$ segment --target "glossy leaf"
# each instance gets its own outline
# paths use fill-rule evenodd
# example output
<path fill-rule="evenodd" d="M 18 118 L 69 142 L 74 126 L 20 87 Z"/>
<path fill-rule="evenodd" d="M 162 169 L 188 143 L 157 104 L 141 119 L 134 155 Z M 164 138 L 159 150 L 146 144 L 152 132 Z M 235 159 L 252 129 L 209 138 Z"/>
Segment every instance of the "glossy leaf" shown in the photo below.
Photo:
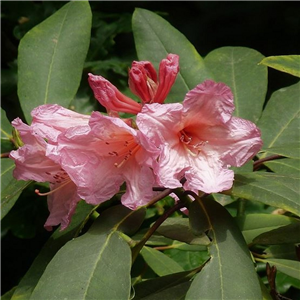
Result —
<path fill-rule="evenodd" d="M 7 214 L 14 205 L 18 198 L 22 192 L 32 181 L 23 181 L 21 180 L 19 181 L 13 178 L 8 182 L 6 183 L 6 187 L 2 190 L 1 191 L 1 219 Z"/>
<path fill-rule="evenodd" d="M 210 242 L 208 238 L 205 234 L 200 235 L 202 236 L 197 236 L 193 234 L 189 226 L 189 219 L 187 218 L 180 218 L 176 217 L 178 218 L 170 218 L 166 219 L 162 225 L 158 228 L 157 232 L 169 238 L 180 241 L 190 244 L 195 245 L 208 245 Z"/>
<path fill-rule="evenodd" d="M 264 172 L 254 172 L 250 173 L 236 174 L 233 187 L 231 191 L 231 195 L 242 198 L 255 201 L 259 201 L 268 205 L 281 208 L 296 214 L 296 215 L 300 215 L 299 190 L 299 176 L 290 175 L 290 176 Z"/>
<path fill-rule="evenodd" d="M 226 209 L 215 201 L 207 198 L 206 199 L 196 200 L 192 203 L 193 205 L 190 210 L 197 205 L 202 209 L 202 213 L 198 215 L 198 218 L 207 218 L 210 225 L 210 229 L 208 234 L 212 240 L 209 250 L 211 257 L 210 261 L 206 264 L 200 273 L 196 275 L 189 290 L 185 299 L 262 299 L 262 295 L 260 285 L 247 246 L 239 229 L 236 225 L 233 219 Z"/>
<path fill-rule="evenodd" d="M 249 214 L 236 218 L 236 221 L 241 230 L 244 237 L 247 243 L 248 244 L 252 243 L 253 239 L 261 234 L 283 226 L 299 222 L 297 219 L 282 215 L 269 214 L 257 213 Z"/>
<path fill-rule="evenodd" d="M 180 71 L 177 77 L 176 81 L 169 94 L 166 102 L 182 102 L 186 93 L 200 83 L 207 79 L 212 78 L 212 76 L 209 71 L 205 66 L 203 60 L 194 47 L 186 38 L 186 37 L 161 17 L 154 13 L 147 10 L 138 8 L 135 11 L 133 15 L 132 23 L 136 49 L 139 60 L 144 60 L 151 61 L 157 69 L 160 61 L 166 57 L 168 53 L 178 54 L 180 58 L 179 62 L 180 66 Z"/>
<path fill-rule="evenodd" d="M 300 55 L 283 55 L 281 56 L 272 56 L 266 57 L 259 63 L 261 64 L 270 67 L 279 71 L 287 73 L 295 76 L 300 77 Z"/>
<path fill-rule="evenodd" d="M 44 271 L 50 261 L 60 248 L 75 236 L 79 227 L 83 221 L 92 209 L 93 207 L 82 200 L 78 205 L 75 213 L 72 218 L 70 225 L 64 231 L 60 231 L 60 229 L 57 229 L 46 243 L 32 264 L 30 268 L 20 282 L 15 291 L 11 300 L 25 300 L 29 299 L 32 292 L 38 282 Z"/>
<path fill-rule="evenodd" d="M 267 245 L 278 244 L 288 244 L 292 243 L 295 244 L 300 243 L 300 222 L 294 222 L 294 223 L 274 229 L 268 232 L 263 233 L 255 238 L 252 243 Z"/>
<path fill-rule="evenodd" d="M 173 260 L 167 256 L 163 253 L 153 248 L 145 246 L 140 252 L 144 259 L 151 268 L 157 275 L 162 276 L 163 276 L 184 271 L 184 269 L 178 264 Z"/>
<path fill-rule="evenodd" d="M 283 158 L 283 159 L 274 160 L 266 162 L 263 164 L 266 166 L 271 170 L 274 172 L 281 174 L 288 174 L 286 175 L 292 174 L 296 175 L 300 174 L 300 160 L 298 159 Z"/>
<path fill-rule="evenodd" d="M 262 60 L 264 56 L 255 50 L 249 48 L 239 47 L 223 47 L 210 52 L 205 58 L 205 64 L 213 74 L 216 81 L 224 82 L 226 84 L 230 87 L 234 95 L 235 108 L 234 115 L 243 118 L 256 122 L 260 117 L 264 102 L 267 90 L 267 68 L 263 66 L 259 66 L 258 63 Z"/>
<path fill-rule="evenodd" d="M 23 111 L 27 121 L 31 120 L 30 113 L 33 108 L 39 105 L 50 103 L 56 103 L 61 105 L 67 107 L 75 95 L 79 86 L 82 75 L 82 71 L 90 40 L 91 20 L 91 11 L 88 1 L 71 1 L 47 19 L 29 31 L 22 39 L 19 46 L 18 61 L 18 94 Z"/>
<path fill-rule="evenodd" d="M 50 299 L 97 299 L 101 300 L 114 299 L 129 299 L 131 283 L 130 280 L 131 258 L 131 252 L 129 246 L 119 235 L 117 231 L 103 232 L 101 226 L 101 222 L 95 222 L 89 231 L 85 234 L 68 242 L 65 246 L 61 248 L 51 261 L 42 276 L 32 294 L 30 300 Z"/>
<path fill-rule="evenodd" d="M 263 150 L 269 148 L 278 147 L 287 148 L 287 152 L 290 143 L 292 143 L 299 148 L 300 140 L 299 122 L 300 108 L 299 104 L 300 98 L 300 82 L 291 86 L 283 88 L 273 93 L 265 108 L 261 117 L 258 123 L 258 127 L 262 130 Z M 262 159 L 270 154 L 266 152 L 258 156 Z M 298 156 L 299 158 L 299 151 Z"/>
<path fill-rule="evenodd" d="M 277 270 L 299 280 L 300 280 L 300 262 L 298 261 L 283 259 L 279 259 L 271 258 L 269 259 L 259 260 L 266 263 L 268 262 L 271 266 L 275 265 L 277 269 Z"/>

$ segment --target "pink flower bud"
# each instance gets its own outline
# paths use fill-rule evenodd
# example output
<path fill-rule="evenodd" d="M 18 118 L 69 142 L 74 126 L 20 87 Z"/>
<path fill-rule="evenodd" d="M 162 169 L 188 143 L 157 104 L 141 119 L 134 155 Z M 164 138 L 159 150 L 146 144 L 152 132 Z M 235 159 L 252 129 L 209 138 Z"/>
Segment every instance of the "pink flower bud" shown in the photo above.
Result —
<path fill-rule="evenodd" d="M 121 93 L 116 87 L 107 80 L 101 76 L 96 76 L 90 73 L 89 72 L 89 77 L 88 81 L 94 93 L 95 98 L 99 101 L 101 105 L 105 107 L 109 111 L 122 112 L 136 114 L 141 111 L 141 105 L 130 98 Z"/>

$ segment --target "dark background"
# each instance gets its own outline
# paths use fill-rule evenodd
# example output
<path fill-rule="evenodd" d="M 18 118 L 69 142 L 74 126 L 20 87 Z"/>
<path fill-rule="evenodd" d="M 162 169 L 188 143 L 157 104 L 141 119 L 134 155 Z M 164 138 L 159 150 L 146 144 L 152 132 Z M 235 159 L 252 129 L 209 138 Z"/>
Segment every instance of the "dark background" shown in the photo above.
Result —
<path fill-rule="evenodd" d="M 167 20 L 188 38 L 202 57 L 217 48 L 225 46 L 243 46 L 255 49 L 266 56 L 300 54 L 300 2 L 274 1 L 257 2 L 239 1 L 228 2 L 208 1 L 106 1 L 90 1 L 93 14 L 93 24 L 92 37 L 94 41 L 88 56 L 89 60 L 103 60 L 113 57 L 118 57 L 127 61 L 135 58 L 134 41 L 130 26 L 130 19 L 135 7 L 144 8 L 158 13 Z M 45 201 L 28 195 L 33 195 L 29 189 L 26 195 L 22 195 L 17 204 L 3 220 L 2 225 L 1 255 L 2 259 L 2 294 L 14 287 L 26 272 L 50 234 L 43 229 L 43 224 L 47 215 L 46 205 Z M 21 114 L 18 104 L 16 89 L 17 79 L 17 50 L 20 38 L 31 28 L 36 25 L 59 9 L 66 2 L 40 1 L 29 1 L 17 2 L 1 1 L 1 86 L 2 100 L 1 105 L 6 111 L 8 118 L 12 119 Z M 269 88 L 268 95 L 280 88 L 295 83 L 298 79 L 290 75 L 269 69 Z M 97 28 L 101 28 L 102 23 L 108 38 L 99 49 L 93 47 L 101 40 L 97 36 Z M 109 76 L 124 77 L 121 72 L 106 70 Z"/>

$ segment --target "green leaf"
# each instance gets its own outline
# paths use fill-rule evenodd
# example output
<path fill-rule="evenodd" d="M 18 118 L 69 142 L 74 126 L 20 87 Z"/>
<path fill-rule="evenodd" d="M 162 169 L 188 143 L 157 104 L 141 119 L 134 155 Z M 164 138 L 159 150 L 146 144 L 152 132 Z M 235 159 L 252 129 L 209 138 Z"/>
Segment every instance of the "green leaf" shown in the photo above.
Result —
<path fill-rule="evenodd" d="M 12 289 L 8 291 L 3 295 L 1 296 L 1 300 L 11 300 L 11 298 L 16 288 L 17 287 L 13 287 Z"/>
<path fill-rule="evenodd" d="M 157 229 L 157 232 L 168 238 L 184 242 L 189 244 L 196 245 L 208 245 L 210 242 L 207 236 L 203 233 L 202 235 L 198 236 L 194 235 L 191 230 L 189 226 L 189 219 L 187 218 L 180 218 L 176 217 L 174 218 L 170 218 L 166 219 L 162 225 Z"/>
<path fill-rule="evenodd" d="M 144 281 L 134 286 L 135 292 L 135 298 L 133 298 L 137 300 L 142 299 L 148 299 L 147 296 L 154 297 L 152 296 L 157 296 L 156 293 L 159 293 L 168 289 L 172 287 L 178 286 L 183 283 L 189 281 L 193 275 L 194 275 L 195 271 L 184 271 L 186 272 L 182 272 L 168 275 Z M 164 299 L 166 298 L 162 298 L 156 297 L 156 299 Z"/>
<path fill-rule="evenodd" d="M 273 93 L 265 108 L 261 117 L 258 123 L 258 127 L 262 130 L 263 150 L 275 147 L 284 147 L 288 150 L 290 142 L 299 148 L 300 141 L 299 120 L 300 104 L 299 106 L 300 98 L 300 82 L 291 86 L 283 88 Z M 259 156 L 261 159 L 269 155 L 267 151 Z M 298 156 L 299 158 L 299 151 Z"/>
<path fill-rule="evenodd" d="M 268 232 L 263 233 L 256 237 L 253 241 L 253 243 L 258 244 L 268 245 L 277 244 L 288 244 L 292 243 L 295 244 L 300 243 L 300 222 L 296 222 L 291 224 L 274 229 Z"/>
<path fill-rule="evenodd" d="M 240 217 L 236 217 L 236 221 L 242 232 L 247 244 L 252 243 L 253 239 L 263 233 L 268 232 L 281 226 L 282 226 L 299 222 L 296 218 L 288 217 L 283 215 L 267 214 L 258 213 L 260 214 L 248 214 Z"/>
<path fill-rule="evenodd" d="M 208 235 L 211 237 L 212 241 L 209 251 L 211 255 L 211 259 L 194 279 L 185 299 L 262 299 L 262 295 L 260 286 L 255 269 L 248 250 L 247 246 L 239 229 L 236 225 L 233 219 L 226 209 L 215 201 L 207 198 L 205 199 L 195 199 L 192 205 L 189 209 L 190 211 L 197 205 L 202 209 L 202 213 L 197 218 L 207 218 L 210 225 L 210 229 Z"/>
<path fill-rule="evenodd" d="M 182 102 L 186 93 L 200 83 L 207 79 L 212 78 L 212 76 L 205 66 L 203 60 L 194 47 L 186 38 L 186 37 L 161 17 L 154 13 L 144 9 L 137 8 L 133 15 L 132 23 L 136 49 L 139 60 L 144 60 L 151 61 L 157 70 L 161 60 L 166 58 L 167 54 L 171 53 L 179 55 L 180 59 L 180 71 L 177 77 L 176 81 L 169 94 L 166 102 Z"/>
<path fill-rule="evenodd" d="M 291 175 L 290 176 L 265 172 L 254 172 L 250 173 L 236 174 L 232 190 L 231 191 L 231 195 L 242 198 L 261 202 L 271 206 L 282 208 L 295 214 L 300 216 L 299 189 L 299 176 Z"/>
<path fill-rule="evenodd" d="M 265 162 L 264 165 L 268 167 L 271 170 L 276 173 L 290 175 L 288 174 L 294 175 L 292 174 L 296 175 L 300 174 L 300 160 L 296 159 L 284 158 L 283 159 L 279 159 Z"/>
<path fill-rule="evenodd" d="M 300 262 L 298 261 L 283 259 L 279 259 L 272 258 L 268 259 L 259 259 L 259 261 L 266 263 L 268 262 L 272 267 L 274 264 L 279 271 L 288 275 L 299 280 L 300 280 Z"/>
<path fill-rule="evenodd" d="M 90 40 L 91 20 L 92 16 L 88 1 L 71 1 L 47 19 L 29 31 L 20 41 L 18 59 L 18 94 L 23 111 L 27 121 L 31 120 L 30 114 L 31 110 L 39 105 L 51 103 L 56 103 L 61 105 L 67 107 L 75 95 L 79 86 L 82 75 L 82 71 Z"/>
<path fill-rule="evenodd" d="M 295 76 L 300 77 L 300 55 L 284 55 L 282 56 L 272 56 L 266 57 L 259 63 L 261 64 L 272 68 Z"/>
<path fill-rule="evenodd" d="M 266 148 L 259 152 L 258 156 L 262 157 L 261 156 L 265 157 L 270 155 L 271 154 L 275 154 L 286 157 L 290 158 L 299 159 L 300 157 L 299 152 L 300 154 L 300 143 L 298 142 L 289 142 L 287 143 L 286 143 L 282 146 L 267 148 Z"/>
<path fill-rule="evenodd" d="M 255 50 L 249 48 L 239 47 L 222 47 L 211 52 L 206 56 L 204 61 L 209 70 L 212 72 L 216 81 L 224 82 L 226 84 L 230 87 L 234 95 L 235 109 L 234 115 L 243 118 L 256 122 L 257 122 L 261 114 L 267 90 L 267 67 L 259 66 L 258 64 L 264 56 Z"/>
<path fill-rule="evenodd" d="M 282 244 L 280 245 L 273 245 L 264 250 L 264 252 L 268 258 L 279 258 L 284 259 L 297 260 L 296 249 L 296 248 L 295 244 Z"/>
<path fill-rule="evenodd" d="M 61 248 L 48 265 L 32 294 L 30 300 L 38 300 L 42 299 L 46 300 L 59 299 L 93 299 L 102 300 L 113 299 L 129 299 L 131 284 L 130 280 L 131 258 L 131 252 L 129 246 L 119 235 L 116 231 L 104 232 L 102 230 L 100 222 L 95 222 L 89 231 L 85 234 L 68 242 L 65 246 Z"/>
<path fill-rule="evenodd" d="M 144 259 L 151 268 L 157 275 L 162 276 L 163 276 L 184 271 L 184 269 L 178 264 L 173 260 L 163 253 L 155 249 L 150 247 L 144 246 L 140 253 Z"/>
<path fill-rule="evenodd" d="M 7 214 L 14 205 L 18 198 L 22 192 L 32 181 L 27 181 L 17 180 L 13 178 L 7 183 L 6 182 L 6 187 L 2 190 L 1 191 L 1 219 Z"/>
<path fill-rule="evenodd" d="M 191 282 L 184 282 L 173 286 L 154 293 L 147 296 L 146 297 L 138 298 L 136 299 L 151 300 L 163 299 L 166 300 L 181 300 L 185 299 L 186 292 L 187 292 L 191 284 Z"/>
<path fill-rule="evenodd" d="M 10 139 L 12 136 L 12 126 L 8 119 L 7 118 L 6 113 L 1 107 L 1 138 L 3 138 Z"/>
<path fill-rule="evenodd" d="M 61 231 L 57 229 L 46 243 L 38 255 L 25 275 L 21 280 L 15 291 L 13 296 L 10 300 L 28 300 L 33 290 L 38 282 L 44 271 L 46 267 L 50 261 L 60 248 L 68 241 L 72 239 L 77 232 L 78 228 L 89 213 L 92 210 L 93 206 L 89 205 L 84 201 L 80 201 L 76 207 L 76 211 L 69 226 L 65 230 Z"/>

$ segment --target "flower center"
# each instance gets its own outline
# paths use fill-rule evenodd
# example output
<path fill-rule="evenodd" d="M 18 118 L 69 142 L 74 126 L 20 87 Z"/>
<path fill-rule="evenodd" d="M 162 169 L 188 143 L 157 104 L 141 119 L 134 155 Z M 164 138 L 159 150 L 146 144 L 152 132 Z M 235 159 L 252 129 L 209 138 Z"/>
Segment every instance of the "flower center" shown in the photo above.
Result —
<path fill-rule="evenodd" d="M 203 141 L 201 140 L 193 134 L 184 129 L 182 129 L 179 133 L 179 138 L 182 143 L 184 147 L 192 156 L 196 156 L 202 151 L 202 147 L 206 145 L 209 142 L 207 141 Z"/>
<path fill-rule="evenodd" d="M 109 147 L 108 155 L 111 157 L 115 157 L 115 159 L 114 166 L 118 168 L 119 168 L 133 156 L 137 153 L 141 146 L 137 143 L 136 142 L 132 136 L 131 136 L 126 139 L 121 140 L 111 140 L 104 142 L 108 149 Z"/>

